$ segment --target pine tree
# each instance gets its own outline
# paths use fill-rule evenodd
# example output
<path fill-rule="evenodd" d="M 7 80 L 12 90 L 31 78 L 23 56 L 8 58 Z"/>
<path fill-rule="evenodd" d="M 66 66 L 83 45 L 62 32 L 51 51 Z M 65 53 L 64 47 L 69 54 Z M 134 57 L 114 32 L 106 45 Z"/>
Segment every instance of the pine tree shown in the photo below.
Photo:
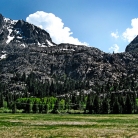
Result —
<path fill-rule="evenodd" d="M 93 105 L 94 107 L 94 113 L 99 114 L 100 112 L 100 100 L 98 95 L 96 95 L 94 99 Z"/>
<path fill-rule="evenodd" d="M 21 77 L 21 81 L 27 82 L 26 81 L 26 76 L 25 72 L 24 72 Z"/>
<path fill-rule="evenodd" d="M 87 97 L 86 108 L 86 110 L 90 111 L 87 113 L 92 114 L 93 112 L 93 102 L 92 95 L 90 93 Z"/>
<path fill-rule="evenodd" d="M 4 98 L 3 94 L 0 94 L 0 107 L 4 107 Z"/>
<path fill-rule="evenodd" d="M 70 97 L 66 96 L 65 99 L 65 110 L 68 110 L 69 113 L 70 107 Z"/>
<path fill-rule="evenodd" d="M 73 105 L 72 109 L 77 110 L 77 96 L 75 92 L 72 96 L 71 101 L 71 102 Z"/>
<path fill-rule="evenodd" d="M 120 105 L 118 101 L 118 97 L 116 97 L 113 105 L 113 111 L 111 111 L 115 114 L 119 114 L 120 112 Z"/>
<path fill-rule="evenodd" d="M 9 108 L 11 107 L 10 102 L 9 95 L 9 91 L 6 97 L 7 105 L 8 109 Z"/>
<path fill-rule="evenodd" d="M 125 99 L 123 95 L 120 95 L 119 100 L 118 99 L 120 106 L 120 113 L 124 114 L 125 112 Z"/>
<path fill-rule="evenodd" d="M 126 111 L 124 111 L 128 114 L 131 114 L 133 110 L 133 106 L 131 101 L 130 94 L 127 94 L 125 105 L 125 107 Z"/>
<path fill-rule="evenodd" d="M 112 114 L 113 112 L 113 108 L 116 97 L 114 93 L 111 93 L 110 104 L 110 110 Z"/>
<path fill-rule="evenodd" d="M 32 109 L 34 113 L 38 113 L 39 110 L 38 105 L 36 101 L 34 101 L 34 103 L 32 107 Z"/>
<path fill-rule="evenodd" d="M 16 113 L 17 111 L 16 102 L 14 102 L 12 106 L 12 113 Z"/>
<path fill-rule="evenodd" d="M 57 99 L 54 106 L 52 113 L 60 113 L 59 110 L 59 100 Z"/>
<path fill-rule="evenodd" d="M 39 102 L 39 106 L 38 104 L 39 109 L 39 113 L 42 113 L 43 111 L 43 107 L 44 109 L 43 104 L 42 102 Z"/>
<path fill-rule="evenodd" d="M 31 113 L 31 103 L 30 99 L 28 99 L 26 105 L 26 110 L 25 108 L 26 113 Z"/>
<path fill-rule="evenodd" d="M 133 107 L 132 112 L 132 113 L 136 113 L 137 111 L 137 107 L 136 94 L 134 91 L 132 94 L 132 101 L 131 99 L 132 103 L 132 109 Z"/>
<path fill-rule="evenodd" d="M 49 111 L 49 106 L 50 105 L 46 104 L 44 106 L 45 113 L 47 114 Z"/>
<path fill-rule="evenodd" d="M 101 108 L 102 112 L 102 113 L 107 114 L 111 113 L 110 112 L 110 106 L 109 99 L 105 98 L 104 98 L 102 102 L 102 110 Z"/>

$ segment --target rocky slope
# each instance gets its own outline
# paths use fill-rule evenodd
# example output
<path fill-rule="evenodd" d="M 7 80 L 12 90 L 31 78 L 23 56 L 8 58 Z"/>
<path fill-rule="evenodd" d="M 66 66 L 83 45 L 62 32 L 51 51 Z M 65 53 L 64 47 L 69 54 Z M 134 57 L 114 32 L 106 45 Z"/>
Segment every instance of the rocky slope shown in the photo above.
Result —
<path fill-rule="evenodd" d="M 133 75 L 138 72 L 138 58 L 136 50 L 138 47 L 138 36 L 126 47 L 126 52 L 122 53 L 113 54 L 105 53 L 98 49 L 93 47 L 88 47 L 79 45 L 65 44 L 66 43 L 57 45 L 53 42 L 49 35 L 46 31 L 39 28 L 22 20 L 16 21 L 9 19 L 5 18 L 0 14 L 0 81 L 6 83 L 10 83 L 12 78 L 16 73 L 23 74 L 24 71 L 27 74 L 34 72 L 39 80 L 42 81 L 54 79 L 54 76 L 61 76 L 66 75 L 66 76 L 76 80 L 88 80 L 92 83 L 97 82 L 102 85 L 107 82 L 116 82 L 123 76 L 129 76 Z"/>
<path fill-rule="evenodd" d="M 131 43 L 127 46 L 125 51 L 127 52 L 134 51 L 138 51 L 138 34 Z"/>

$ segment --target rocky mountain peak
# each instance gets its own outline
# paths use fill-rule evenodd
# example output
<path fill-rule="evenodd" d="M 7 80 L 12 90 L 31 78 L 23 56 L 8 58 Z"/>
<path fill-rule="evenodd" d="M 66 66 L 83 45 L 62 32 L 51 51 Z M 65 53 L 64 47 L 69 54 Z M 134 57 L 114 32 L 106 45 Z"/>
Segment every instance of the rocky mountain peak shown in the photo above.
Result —
<path fill-rule="evenodd" d="M 128 46 L 127 46 L 125 51 L 128 52 L 135 50 L 135 51 L 138 50 L 138 35 L 137 35 Z"/>
<path fill-rule="evenodd" d="M 1 13 L 0 16 L 0 29 L 1 29 L 4 23 L 4 19 Z"/>
<path fill-rule="evenodd" d="M 48 42 L 46 41 L 48 41 L 53 44 L 51 39 L 49 33 L 48 33 L 44 30 L 43 30 L 38 27 L 28 23 L 29 22 L 22 21 L 24 20 L 20 20 L 15 24 L 14 28 L 17 30 L 20 30 L 22 34 L 24 41 L 26 41 L 28 43 L 34 43 L 39 45 L 43 44 L 43 46 L 46 45 L 44 46 L 48 46 Z"/>
<path fill-rule="evenodd" d="M 0 42 L 4 45 L 11 45 L 16 44 L 17 46 L 21 46 L 25 47 L 31 45 L 39 47 L 43 47 L 56 46 L 56 44 L 52 42 L 52 40 L 49 34 L 44 30 L 34 25 L 24 21 L 25 20 L 12 20 L 8 18 L 6 18 L 1 15 L 0 16 L 0 26 L 1 30 L 0 35 Z"/>

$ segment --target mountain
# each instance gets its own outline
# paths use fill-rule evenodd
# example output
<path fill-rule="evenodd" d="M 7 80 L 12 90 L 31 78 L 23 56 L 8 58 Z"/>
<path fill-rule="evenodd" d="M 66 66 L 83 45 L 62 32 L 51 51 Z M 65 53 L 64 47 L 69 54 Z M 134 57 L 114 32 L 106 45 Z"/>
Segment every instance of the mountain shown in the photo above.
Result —
<path fill-rule="evenodd" d="M 138 35 L 133 39 L 135 40 L 131 40 L 133 41 L 127 46 L 125 51 L 128 52 L 135 50 L 135 51 L 138 50 Z"/>
<path fill-rule="evenodd" d="M 74 80 L 85 81 L 89 81 L 90 84 L 93 85 L 97 83 L 102 86 L 108 82 L 115 83 L 119 83 L 120 79 L 130 76 L 133 77 L 135 76 L 135 83 L 138 83 L 138 55 L 136 51 L 138 47 L 138 35 L 126 48 L 126 52 L 113 54 L 106 53 L 98 49 L 93 47 L 89 47 L 81 45 L 76 45 L 64 43 L 58 45 L 53 42 L 48 32 L 34 25 L 29 23 L 22 20 L 15 21 L 4 17 L 0 14 L 0 79 L 1 83 L 5 83 L 12 87 L 15 85 L 12 80 L 16 73 L 21 75 L 24 73 L 28 76 L 32 71 L 35 75 L 37 80 L 42 81 L 47 81 L 55 80 L 55 78 L 60 77 L 66 76 L 66 77 Z"/>
<path fill-rule="evenodd" d="M 25 47 L 29 45 L 33 45 L 41 47 L 54 46 L 57 44 L 53 43 L 51 39 L 49 34 L 44 30 L 43 30 L 38 27 L 28 23 L 22 20 L 17 20 L 19 21 L 9 19 L 4 17 L 1 14 L 0 17 L 0 43 L 4 45 L 16 45 L 21 47 Z"/>

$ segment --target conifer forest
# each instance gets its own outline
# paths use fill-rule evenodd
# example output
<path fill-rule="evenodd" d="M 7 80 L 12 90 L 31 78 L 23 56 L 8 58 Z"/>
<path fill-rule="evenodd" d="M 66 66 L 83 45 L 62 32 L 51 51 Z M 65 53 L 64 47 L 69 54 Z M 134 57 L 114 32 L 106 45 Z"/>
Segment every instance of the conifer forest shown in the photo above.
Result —
<path fill-rule="evenodd" d="M 72 113 L 95 114 L 133 114 L 138 113 L 138 104 L 137 100 L 138 94 L 138 86 L 135 82 L 135 78 L 138 76 L 126 77 L 122 76 L 122 78 L 118 83 L 114 83 L 108 82 L 102 85 L 96 82 L 94 84 L 90 84 L 89 81 L 78 81 L 70 79 L 65 76 L 61 77 L 54 76 L 56 81 L 52 81 L 50 82 L 45 80 L 41 81 L 37 80 L 35 75 L 32 71 L 28 76 L 24 72 L 23 75 L 17 74 L 11 79 L 12 83 L 21 83 L 23 87 L 22 91 L 19 90 L 21 89 L 17 87 L 9 92 L 8 85 L 1 83 L 0 86 L 0 107 L 8 109 L 8 111 L 14 113 L 18 112 L 27 113 Z"/>

